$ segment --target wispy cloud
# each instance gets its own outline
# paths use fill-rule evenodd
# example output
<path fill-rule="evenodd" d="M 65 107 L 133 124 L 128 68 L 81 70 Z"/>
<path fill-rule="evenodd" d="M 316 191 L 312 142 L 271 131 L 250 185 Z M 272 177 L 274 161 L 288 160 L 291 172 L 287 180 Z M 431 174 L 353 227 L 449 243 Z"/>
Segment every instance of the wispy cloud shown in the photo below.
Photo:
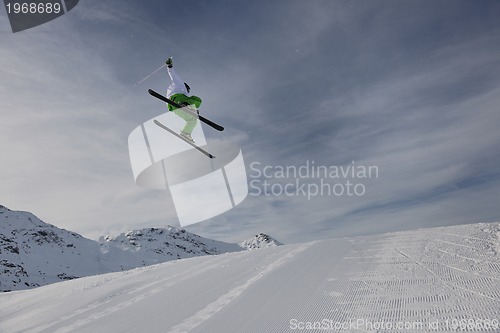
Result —
<path fill-rule="evenodd" d="M 132 85 L 160 65 L 170 54 L 194 93 L 203 97 L 202 112 L 224 124 L 227 131 L 211 140 L 234 139 L 241 144 L 247 166 L 256 161 L 266 165 L 301 165 L 307 160 L 326 165 L 349 165 L 353 160 L 358 164 L 379 166 L 380 178 L 364 180 L 368 192 L 363 197 L 353 197 L 251 196 L 234 210 L 189 229 L 222 239 L 239 240 L 255 232 L 266 231 L 286 242 L 425 226 L 471 222 L 499 217 L 494 201 L 499 193 L 498 125 L 500 121 L 499 25 L 494 14 L 500 11 L 499 5 L 472 6 L 469 2 L 454 2 L 454 6 L 416 2 L 401 4 L 385 2 L 301 2 L 255 4 L 237 1 L 218 6 L 200 2 L 177 4 L 85 1 L 63 17 L 35 30 L 6 36 L 0 51 L 0 100 L 1 128 L 0 201 L 9 207 L 34 211 L 51 223 L 95 237 L 105 232 L 175 222 L 175 212 L 168 193 L 143 190 L 135 186 L 128 159 L 127 136 L 135 127 L 164 111 L 161 104 L 147 96 L 146 87 L 163 92 L 168 84 L 166 73 L 159 73 L 138 88 Z"/>
<path fill-rule="evenodd" d="M 496 153 L 500 137 L 497 130 L 500 119 L 497 106 L 500 101 L 500 76 L 498 70 L 498 28 L 478 36 L 466 32 L 463 39 L 443 39 L 441 44 L 432 42 L 432 48 L 420 35 L 419 40 L 426 52 L 418 50 L 423 58 L 398 58 L 393 68 L 387 67 L 395 58 L 377 58 L 376 53 L 405 53 L 407 46 L 396 42 L 406 35 L 388 28 L 403 24 L 389 20 L 384 23 L 380 20 L 387 17 L 375 11 L 373 18 L 383 26 L 374 25 L 376 31 L 366 31 L 366 36 L 361 37 L 344 26 L 344 33 L 360 43 L 365 52 L 348 61 L 342 57 L 331 57 L 331 66 L 322 68 L 324 72 L 320 80 L 312 80 L 316 66 L 311 60 L 301 63 L 287 74 L 291 80 L 298 71 L 304 80 L 272 82 L 273 89 L 264 90 L 263 104 L 253 103 L 260 111 L 251 115 L 250 142 L 245 146 L 251 159 L 272 165 L 296 165 L 310 159 L 330 166 L 353 162 L 379 166 L 380 178 L 365 181 L 368 193 L 360 198 L 343 198 L 320 197 L 309 200 L 303 197 L 278 197 L 252 198 L 241 208 L 254 223 L 245 225 L 255 232 L 260 228 L 285 239 L 296 240 L 303 238 L 327 237 L 378 232 L 435 225 L 465 223 L 498 218 L 499 214 L 493 203 L 500 193 L 500 167 Z M 216 231 L 217 220 L 197 227 L 208 233 Z M 386 70 L 380 73 L 371 69 L 380 62 L 385 64 Z M 263 85 L 275 72 L 260 73 Z M 380 51 L 378 44 L 394 44 L 388 52 Z M 274 64 L 278 73 L 284 73 L 279 59 Z M 235 213 L 232 220 L 236 223 L 245 218 Z M 255 210 L 263 211 L 264 218 L 250 214 Z M 369 75 L 358 77 L 359 69 L 366 69 Z M 345 64 L 358 67 L 347 72 Z M 343 79 L 337 75 L 339 71 L 343 74 L 352 74 Z M 421 24 L 418 19 L 412 18 L 412 24 Z M 353 19 L 346 26 L 360 23 Z M 308 96 L 310 86 L 317 89 Z M 314 56 L 324 61 L 319 54 L 313 52 Z M 345 42 L 339 47 L 353 46 Z M 332 82 L 331 76 L 340 81 Z"/>

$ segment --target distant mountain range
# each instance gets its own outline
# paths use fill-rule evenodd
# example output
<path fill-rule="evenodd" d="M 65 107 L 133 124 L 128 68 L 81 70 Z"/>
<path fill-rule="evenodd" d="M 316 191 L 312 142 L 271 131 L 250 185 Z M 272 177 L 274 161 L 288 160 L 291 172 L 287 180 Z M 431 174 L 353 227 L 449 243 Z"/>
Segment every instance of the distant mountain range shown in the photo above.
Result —
<path fill-rule="evenodd" d="M 105 236 L 96 241 L 85 238 L 77 233 L 61 229 L 44 222 L 29 212 L 13 211 L 0 205 L 0 292 L 27 289 L 61 281 L 87 276 L 119 271 L 185 258 L 277 246 L 282 244 L 271 237 L 262 233 L 239 244 L 228 243 L 205 238 L 176 227 L 169 226 L 165 228 L 150 228 L 123 233 L 115 237 Z"/>

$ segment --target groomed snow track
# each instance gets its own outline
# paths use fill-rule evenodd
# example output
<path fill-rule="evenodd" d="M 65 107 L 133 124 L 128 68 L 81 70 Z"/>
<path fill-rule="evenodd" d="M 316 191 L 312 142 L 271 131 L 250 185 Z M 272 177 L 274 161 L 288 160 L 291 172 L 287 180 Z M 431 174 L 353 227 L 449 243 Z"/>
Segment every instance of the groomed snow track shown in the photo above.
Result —
<path fill-rule="evenodd" d="M 244 332 L 325 332 L 329 326 L 332 332 L 432 332 L 455 331 L 450 327 L 466 320 L 477 328 L 460 331 L 496 332 L 500 329 L 479 329 L 478 325 L 499 320 L 500 298 L 500 223 L 490 223 L 428 229 L 375 236 L 319 241 L 260 250 L 186 259 L 129 271 L 90 277 L 50 285 L 31 290 L 0 294 L 0 332 L 201 332 L 205 333 Z"/>

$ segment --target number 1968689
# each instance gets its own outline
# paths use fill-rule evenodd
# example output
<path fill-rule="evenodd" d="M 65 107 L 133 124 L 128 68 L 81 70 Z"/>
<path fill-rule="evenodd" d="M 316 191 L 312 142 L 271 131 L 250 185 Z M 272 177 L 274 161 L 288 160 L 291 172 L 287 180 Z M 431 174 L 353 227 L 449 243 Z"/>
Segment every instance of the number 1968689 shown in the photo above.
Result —
<path fill-rule="evenodd" d="M 59 14 L 62 10 L 60 2 L 51 3 L 50 1 L 46 3 L 10 3 L 6 4 L 8 14 L 14 13 L 15 14 Z"/>

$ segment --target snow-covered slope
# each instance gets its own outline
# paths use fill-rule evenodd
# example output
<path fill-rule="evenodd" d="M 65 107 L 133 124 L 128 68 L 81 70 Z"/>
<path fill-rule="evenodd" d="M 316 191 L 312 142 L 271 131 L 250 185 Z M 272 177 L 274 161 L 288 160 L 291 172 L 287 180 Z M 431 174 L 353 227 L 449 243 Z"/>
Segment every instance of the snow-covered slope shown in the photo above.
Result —
<path fill-rule="evenodd" d="M 42 221 L 31 213 L 10 210 L 0 205 L 0 292 L 26 289 L 85 276 L 120 271 L 182 258 L 186 258 L 203 255 L 210 255 L 244 250 L 240 245 L 207 239 L 175 227 L 159 228 L 152 228 L 131 231 L 113 238 L 112 236 L 101 237 L 99 242 L 87 239 L 76 233 L 61 229 Z"/>
<path fill-rule="evenodd" d="M 240 242 L 240 246 L 246 249 L 250 250 L 263 248 L 279 246 L 283 245 L 282 243 L 271 237 L 263 233 L 259 233 L 252 238 L 241 243 Z"/>
<path fill-rule="evenodd" d="M 62 282 L 34 289 L 0 294 L 0 332 L 194 332 L 212 333 L 312 332 L 499 332 L 500 286 L 500 223 L 489 223 L 428 229 L 349 239 L 338 239 L 268 248 L 260 251 L 247 251 L 179 260 L 132 270 Z M 466 329 L 456 327 L 465 323 L 473 325 Z"/>

